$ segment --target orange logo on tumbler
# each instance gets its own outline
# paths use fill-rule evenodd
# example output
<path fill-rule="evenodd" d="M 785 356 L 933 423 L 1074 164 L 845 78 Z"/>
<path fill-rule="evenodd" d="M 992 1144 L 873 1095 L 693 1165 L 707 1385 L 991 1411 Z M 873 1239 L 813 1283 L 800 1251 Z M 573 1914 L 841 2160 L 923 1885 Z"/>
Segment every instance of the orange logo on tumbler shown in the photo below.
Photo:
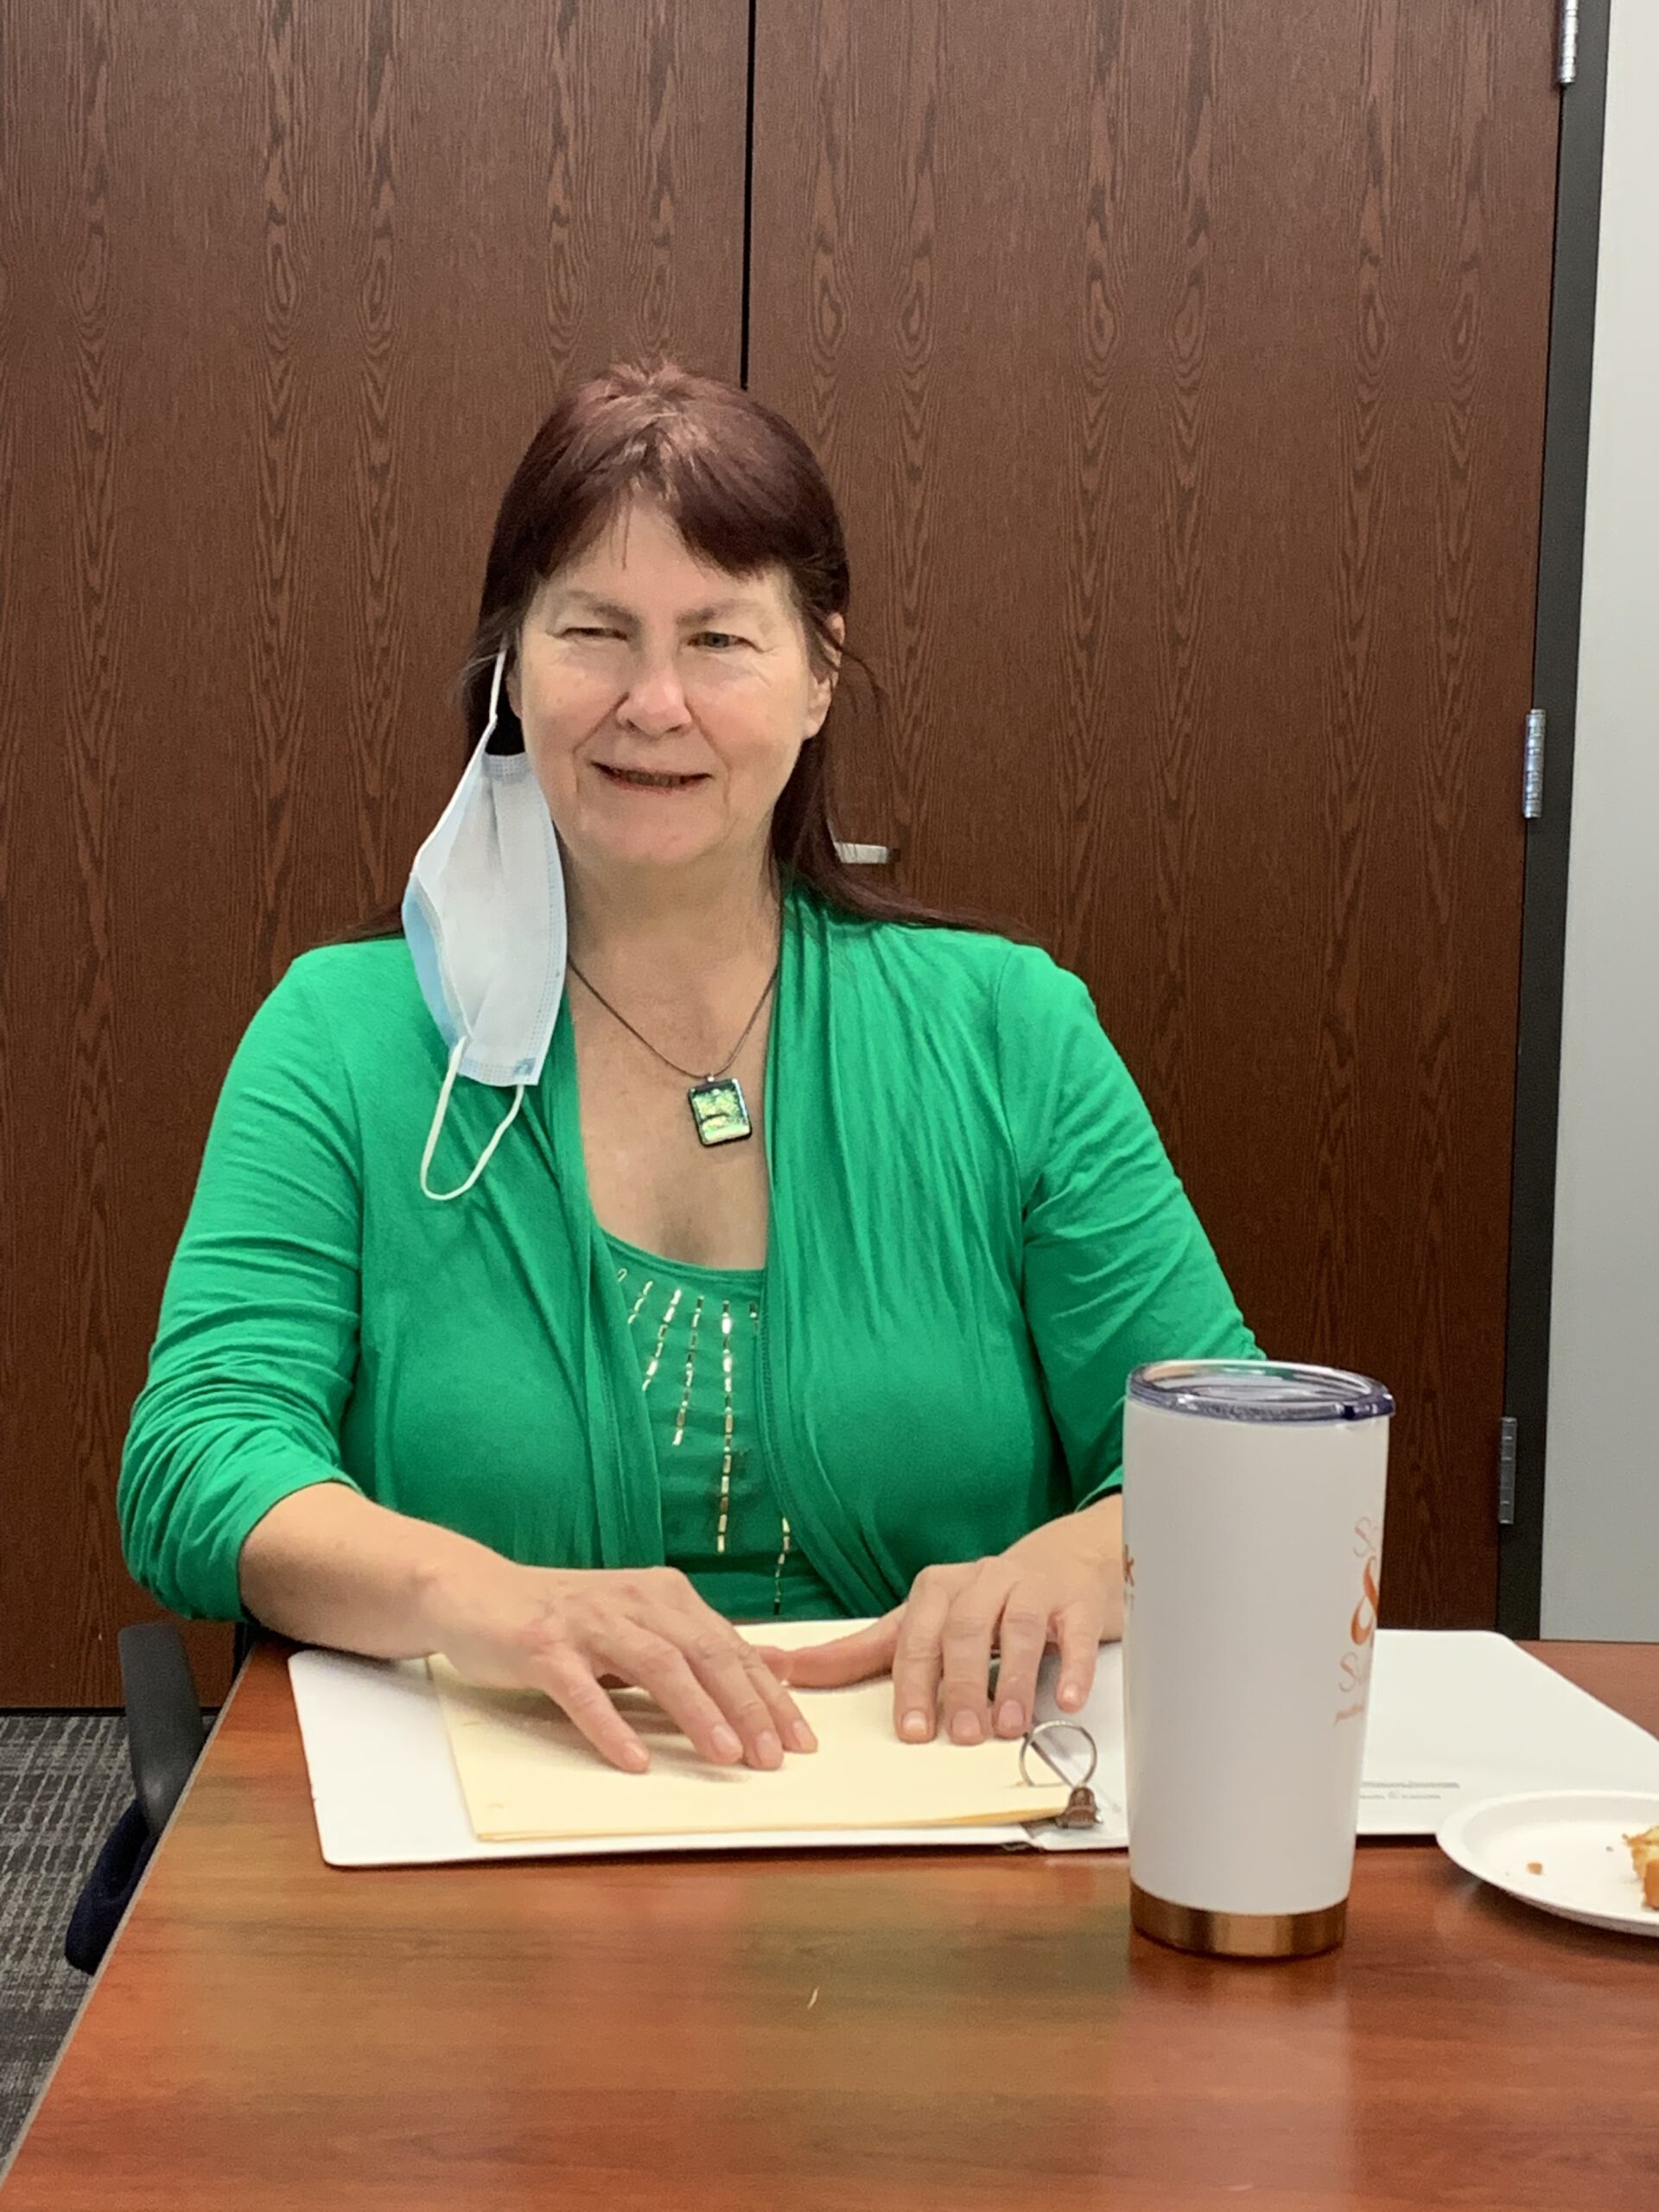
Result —
<path fill-rule="evenodd" d="M 1365 1694 L 1373 1662 L 1380 1596 L 1378 1579 L 1381 1532 L 1375 1522 L 1363 1518 L 1355 1524 L 1354 1556 L 1362 1562 L 1360 1595 L 1349 1624 L 1349 1647 L 1339 1663 L 1339 1694 L 1351 1701 L 1340 1708 L 1335 1716 L 1338 1722 L 1363 1715 Z"/>
<path fill-rule="evenodd" d="M 1376 1631 L 1379 1592 L 1376 1577 L 1376 1560 L 1374 1553 L 1366 1557 L 1362 1577 L 1362 1598 L 1353 1614 L 1350 1628 L 1351 1642 L 1357 1648 L 1362 1648 L 1371 1642 Z"/>

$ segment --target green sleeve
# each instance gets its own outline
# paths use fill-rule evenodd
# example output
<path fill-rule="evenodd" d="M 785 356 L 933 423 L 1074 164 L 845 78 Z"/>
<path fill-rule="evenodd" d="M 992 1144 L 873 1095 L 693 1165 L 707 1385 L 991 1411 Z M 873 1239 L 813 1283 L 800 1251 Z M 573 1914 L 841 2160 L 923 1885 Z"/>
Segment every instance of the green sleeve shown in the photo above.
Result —
<path fill-rule="evenodd" d="M 255 1015 L 236 1053 L 216 1109 L 193 1203 L 167 1281 L 147 1382 L 134 1407 L 117 1493 L 124 1553 L 133 1577 L 168 1608 L 188 1618 L 242 1619 L 238 1566 L 241 1545 L 259 1519 L 283 1497 L 323 1480 L 349 1481 L 340 1466 L 340 1421 L 356 1367 L 359 1304 L 360 1190 L 358 1134 L 335 1052 L 312 1007 L 302 963 L 291 969 Z"/>
<path fill-rule="evenodd" d="M 1021 1178 L 1024 1217 L 1025 1309 L 1079 1509 L 1121 1486 L 1123 1389 L 1135 1366 L 1157 1358 L 1260 1356 L 1132 1078 L 1101 1027 L 1085 985 L 1034 948 L 1015 948 L 1002 973 L 998 1000 L 998 1039 L 1003 1097 Z"/>

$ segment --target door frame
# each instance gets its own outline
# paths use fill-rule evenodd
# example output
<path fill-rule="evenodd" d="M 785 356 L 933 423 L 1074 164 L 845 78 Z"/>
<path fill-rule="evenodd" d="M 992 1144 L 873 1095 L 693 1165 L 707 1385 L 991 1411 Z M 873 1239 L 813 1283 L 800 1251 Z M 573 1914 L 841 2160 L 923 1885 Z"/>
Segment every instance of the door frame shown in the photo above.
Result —
<path fill-rule="evenodd" d="M 1542 814 L 1527 825 L 1514 1133 L 1504 1411 L 1516 1423 L 1513 1521 L 1500 1527 L 1497 1627 L 1514 1637 L 1539 1635 L 1542 1572 L 1554 1215 L 1571 813 L 1611 0 L 1580 0 L 1576 75 L 1561 91 L 1532 701 L 1546 715 Z"/>

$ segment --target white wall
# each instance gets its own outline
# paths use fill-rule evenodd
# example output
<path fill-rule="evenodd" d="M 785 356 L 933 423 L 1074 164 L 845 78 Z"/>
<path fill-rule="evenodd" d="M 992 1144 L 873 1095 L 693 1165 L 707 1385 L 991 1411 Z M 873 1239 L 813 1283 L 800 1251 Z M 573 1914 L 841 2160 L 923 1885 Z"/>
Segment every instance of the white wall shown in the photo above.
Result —
<path fill-rule="evenodd" d="M 1550 1371 L 1542 1624 L 1546 1637 L 1659 1640 L 1659 6 L 1652 0 L 1612 0 L 1570 861 Z"/>

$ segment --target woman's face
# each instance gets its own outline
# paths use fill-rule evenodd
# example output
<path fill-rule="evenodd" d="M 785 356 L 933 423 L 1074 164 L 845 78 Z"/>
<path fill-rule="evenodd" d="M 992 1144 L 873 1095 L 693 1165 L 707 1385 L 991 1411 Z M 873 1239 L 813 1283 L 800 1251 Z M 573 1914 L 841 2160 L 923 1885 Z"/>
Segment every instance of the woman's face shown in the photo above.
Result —
<path fill-rule="evenodd" d="M 830 705 L 834 677 L 815 675 L 783 569 L 741 579 L 696 558 L 659 506 L 636 499 L 592 550 L 543 582 L 526 616 L 505 685 L 556 829 L 577 869 L 683 869 L 728 857 L 735 867 L 760 861 L 772 811 L 804 742 L 817 734 Z"/>

